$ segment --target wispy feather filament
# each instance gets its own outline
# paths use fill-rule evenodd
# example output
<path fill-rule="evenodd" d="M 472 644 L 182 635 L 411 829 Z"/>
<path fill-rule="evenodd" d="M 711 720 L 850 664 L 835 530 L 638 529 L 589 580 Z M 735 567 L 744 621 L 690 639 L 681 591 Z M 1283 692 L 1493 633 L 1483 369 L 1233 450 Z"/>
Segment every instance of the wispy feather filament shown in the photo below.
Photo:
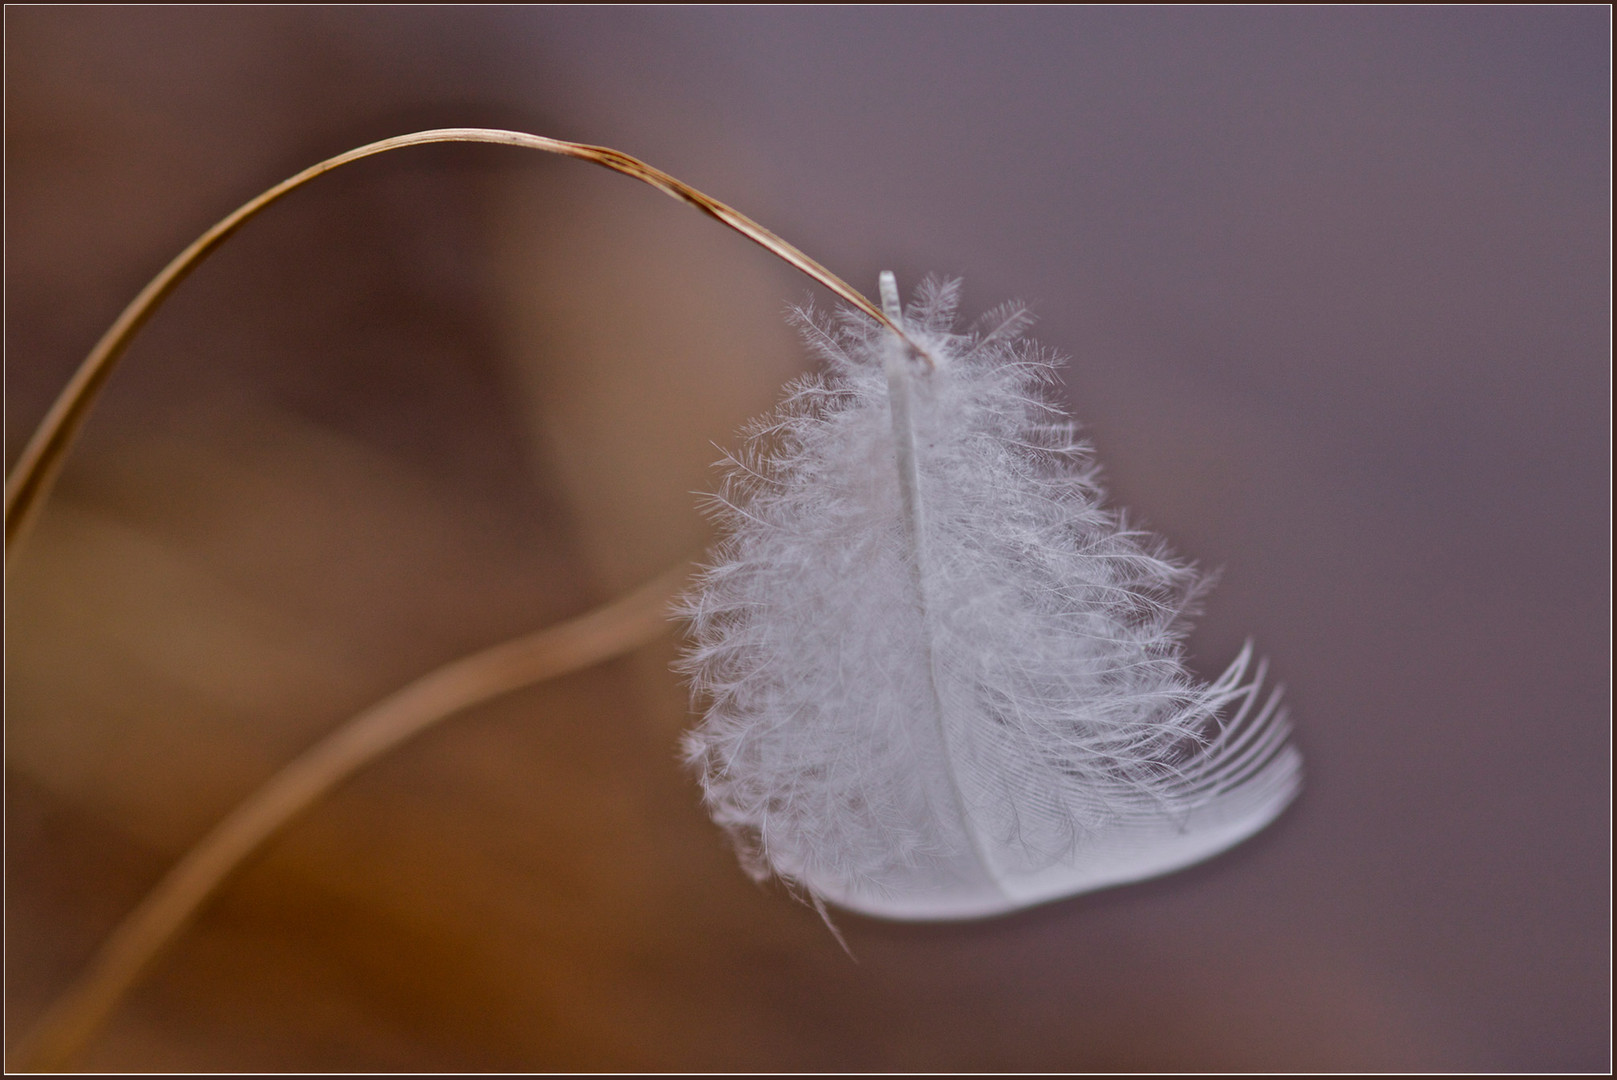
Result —
<path fill-rule="evenodd" d="M 1295 795 L 1301 767 L 1277 693 L 1264 697 L 1249 648 L 1211 685 L 1197 682 L 1182 665 L 1183 619 L 1203 584 L 1191 569 L 1105 507 L 1092 462 L 1069 420 L 1043 395 L 1054 365 L 1021 337 L 1030 320 L 1019 308 L 999 310 L 993 330 L 977 336 L 953 331 L 957 287 L 928 283 L 902 324 L 927 357 L 921 360 L 889 331 L 852 314 L 830 328 L 803 321 L 827 373 L 795 383 L 778 413 L 754 426 L 715 503 L 729 533 L 684 606 L 695 641 L 684 663 L 708 712 L 686 741 L 716 820 L 732 832 L 754 874 L 775 873 L 818 898 L 870 913 L 905 918 L 973 917 L 1167 872 L 1215 854 L 1267 824 Z M 895 289 L 883 280 L 889 318 L 899 322 Z"/>

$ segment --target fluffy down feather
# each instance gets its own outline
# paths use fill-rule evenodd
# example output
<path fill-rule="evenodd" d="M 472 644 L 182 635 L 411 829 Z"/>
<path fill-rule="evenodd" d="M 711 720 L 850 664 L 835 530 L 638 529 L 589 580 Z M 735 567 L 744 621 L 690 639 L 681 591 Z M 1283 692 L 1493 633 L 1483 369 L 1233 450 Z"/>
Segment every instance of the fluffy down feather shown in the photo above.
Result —
<path fill-rule="evenodd" d="M 1055 365 L 1021 337 L 1031 319 L 1019 308 L 1000 309 L 986 334 L 955 333 L 958 284 L 925 284 L 903 324 L 920 351 L 851 313 L 829 327 L 801 317 L 826 372 L 794 383 L 778 412 L 753 425 L 713 504 L 726 534 L 683 606 L 694 641 L 682 664 L 707 715 L 685 741 L 715 820 L 730 831 L 754 876 L 777 875 L 814 898 L 873 915 L 911 919 L 976 917 L 1169 872 L 1221 852 L 1269 823 L 1297 792 L 1301 767 L 1277 693 L 1263 695 L 1264 668 L 1246 648 L 1212 684 L 1199 683 L 1182 665 L 1183 621 L 1203 582 L 1192 569 L 1106 507 L 1089 453 L 1060 409 L 1045 396 Z M 883 275 L 890 314 L 899 314 L 890 276 Z"/>

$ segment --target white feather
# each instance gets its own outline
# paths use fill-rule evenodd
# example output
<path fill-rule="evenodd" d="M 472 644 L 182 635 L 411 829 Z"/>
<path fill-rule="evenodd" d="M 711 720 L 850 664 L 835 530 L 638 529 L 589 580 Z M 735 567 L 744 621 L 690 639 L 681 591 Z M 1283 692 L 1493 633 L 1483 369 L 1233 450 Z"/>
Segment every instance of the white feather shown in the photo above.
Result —
<path fill-rule="evenodd" d="M 828 371 L 794 384 L 778 413 L 754 425 L 714 504 L 728 533 L 683 606 L 695 641 L 683 663 L 707 714 L 685 742 L 715 819 L 734 834 L 750 872 L 777 875 L 815 898 L 869 914 L 908 919 L 976 917 L 1168 872 L 1214 855 L 1267 825 L 1297 793 L 1301 768 L 1276 691 L 1265 699 L 1249 645 L 1211 685 L 1198 682 L 1182 665 L 1183 619 L 1203 584 L 1193 570 L 1107 508 L 1086 447 L 1075 440 L 1071 422 L 1043 395 L 1054 365 L 1020 337 L 1031 319 L 1019 308 L 1002 309 L 981 336 L 953 332 L 958 286 L 926 284 L 904 327 L 926 357 L 856 314 L 829 328 L 802 320 Z M 889 315 L 900 315 L 890 275 L 882 277 Z"/>

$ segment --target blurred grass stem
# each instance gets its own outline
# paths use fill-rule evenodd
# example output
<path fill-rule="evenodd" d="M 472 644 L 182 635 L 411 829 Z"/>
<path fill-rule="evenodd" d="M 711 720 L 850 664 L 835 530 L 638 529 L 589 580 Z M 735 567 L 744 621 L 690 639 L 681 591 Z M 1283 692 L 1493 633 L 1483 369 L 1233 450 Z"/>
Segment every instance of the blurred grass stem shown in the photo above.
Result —
<path fill-rule="evenodd" d="M 161 950 L 193 919 L 199 908 L 240 863 L 286 823 L 354 772 L 442 719 L 503 694 L 619 656 L 655 639 L 667 629 L 671 600 L 691 569 L 682 564 L 625 596 L 577 618 L 455 661 L 418 679 L 349 720 L 275 774 L 191 849 L 111 934 L 85 972 L 54 1004 L 19 1046 L 10 1064 L 21 1072 L 63 1070 Z"/>

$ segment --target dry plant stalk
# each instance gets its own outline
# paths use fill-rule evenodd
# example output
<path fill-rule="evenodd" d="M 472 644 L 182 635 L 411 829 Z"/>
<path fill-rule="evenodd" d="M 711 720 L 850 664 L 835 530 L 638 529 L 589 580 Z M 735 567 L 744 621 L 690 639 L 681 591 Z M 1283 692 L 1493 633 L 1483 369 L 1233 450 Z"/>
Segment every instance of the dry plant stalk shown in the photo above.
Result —
<path fill-rule="evenodd" d="M 128 305 L 92 349 L 33 435 L 7 480 L 5 500 L 5 555 L 8 571 L 21 540 L 52 487 L 63 462 L 105 382 L 136 334 L 180 283 L 235 232 L 268 206 L 310 181 L 341 166 L 388 151 L 426 144 L 453 142 L 491 143 L 533 149 L 588 161 L 639 180 L 699 210 L 765 248 L 902 337 L 902 332 L 876 305 L 816 261 L 747 216 L 666 173 L 618 150 L 512 131 L 475 128 L 448 128 L 425 131 L 378 141 L 329 158 L 272 187 L 225 217 L 174 258 Z"/>
<path fill-rule="evenodd" d="M 569 621 L 454 661 L 420 678 L 347 721 L 287 765 L 238 806 L 188 852 L 110 935 L 88 968 L 50 1008 L 16 1053 L 16 1068 L 27 1071 L 61 1070 L 108 1016 L 151 961 L 191 921 L 202 904 L 241 861 L 296 816 L 356 771 L 439 721 L 511 691 L 617 657 L 655 639 L 667 630 L 667 608 L 689 570 L 682 564 L 615 601 Z"/>
<path fill-rule="evenodd" d="M 103 1022 L 139 975 L 240 862 L 278 829 L 352 773 L 438 721 L 501 694 L 618 656 L 655 638 L 666 629 L 668 606 L 688 570 L 683 564 L 617 601 L 569 622 L 470 656 L 426 675 L 347 722 L 281 770 L 196 845 L 112 934 L 88 969 L 23 1041 L 15 1057 L 18 1069 L 61 1069 Z M 899 327 L 878 307 L 822 265 L 743 214 L 666 173 L 618 150 L 513 131 L 446 127 L 369 143 L 311 166 L 247 202 L 196 239 L 143 288 L 98 341 L 42 421 L 7 479 L 5 501 L 5 562 L 8 571 L 102 388 L 140 329 L 187 276 L 256 214 L 316 177 L 363 158 L 406 147 L 447 142 L 491 143 L 539 150 L 588 161 L 639 180 L 699 210 L 781 258 L 907 341 Z"/>

